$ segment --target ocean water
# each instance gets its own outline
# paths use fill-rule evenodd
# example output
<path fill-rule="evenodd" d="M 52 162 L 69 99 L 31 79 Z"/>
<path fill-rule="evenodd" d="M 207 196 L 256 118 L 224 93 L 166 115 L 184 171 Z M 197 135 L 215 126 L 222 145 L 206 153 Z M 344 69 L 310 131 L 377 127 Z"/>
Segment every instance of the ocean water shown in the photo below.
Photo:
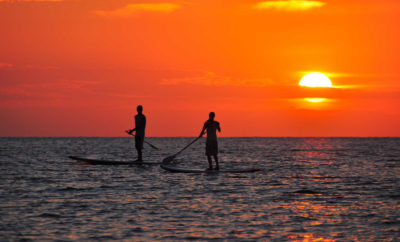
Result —
<path fill-rule="evenodd" d="M 133 138 L 0 138 L 0 241 L 143 241 L 152 240 L 185 241 L 189 240 L 262 241 L 398 241 L 400 237 L 400 138 L 219 138 L 221 168 L 238 168 L 259 167 L 261 172 L 241 174 L 180 174 L 164 171 L 158 166 L 99 166 L 83 164 L 69 159 L 69 155 L 93 158 L 116 159 L 135 159 Z M 158 151 L 146 146 L 144 153 L 146 161 L 160 161 L 167 156 L 173 154 L 190 142 L 194 138 L 149 138 L 146 140 L 162 149 Z M 207 163 L 204 154 L 204 140 L 200 140 L 189 148 L 177 158 L 177 165 L 195 168 L 207 168 Z"/>

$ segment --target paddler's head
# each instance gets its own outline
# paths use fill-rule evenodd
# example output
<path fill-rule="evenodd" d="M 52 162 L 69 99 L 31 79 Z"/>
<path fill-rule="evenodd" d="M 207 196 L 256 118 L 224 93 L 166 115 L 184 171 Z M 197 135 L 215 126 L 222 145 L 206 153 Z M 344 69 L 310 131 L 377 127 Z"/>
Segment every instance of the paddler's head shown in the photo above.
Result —
<path fill-rule="evenodd" d="M 209 115 L 209 119 L 212 120 L 215 118 L 215 113 L 214 112 L 210 112 Z"/>
<path fill-rule="evenodd" d="M 141 114 L 143 110 L 143 109 L 142 105 L 138 105 L 137 108 L 137 112 Z"/>

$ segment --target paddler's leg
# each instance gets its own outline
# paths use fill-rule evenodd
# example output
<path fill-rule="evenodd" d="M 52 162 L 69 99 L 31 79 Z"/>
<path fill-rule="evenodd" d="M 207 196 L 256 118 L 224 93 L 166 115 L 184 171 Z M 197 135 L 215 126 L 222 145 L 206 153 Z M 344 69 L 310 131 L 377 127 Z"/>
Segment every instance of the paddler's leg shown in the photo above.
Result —
<path fill-rule="evenodd" d="M 216 164 L 216 168 L 214 169 L 219 170 L 219 165 L 218 156 L 216 155 L 214 155 L 214 157 Z"/>
<path fill-rule="evenodd" d="M 135 136 L 135 147 L 137 151 L 138 157 L 137 162 L 142 162 L 142 153 L 144 137 L 140 136 L 136 135 L 138 136 Z"/>
<path fill-rule="evenodd" d="M 140 149 L 137 150 L 138 156 L 138 162 L 142 162 L 142 150 Z"/>
<path fill-rule="evenodd" d="M 208 170 L 212 170 L 213 169 L 212 166 L 212 160 L 210 155 L 207 155 L 207 159 L 208 159 L 209 166 Z"/>

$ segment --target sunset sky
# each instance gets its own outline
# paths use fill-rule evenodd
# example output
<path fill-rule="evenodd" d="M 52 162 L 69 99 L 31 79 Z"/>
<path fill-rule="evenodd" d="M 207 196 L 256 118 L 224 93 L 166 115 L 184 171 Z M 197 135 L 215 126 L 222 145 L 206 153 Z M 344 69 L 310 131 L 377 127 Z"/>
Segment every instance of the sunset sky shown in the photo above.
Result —
<path fill-rule="evenodd" d="M 200 0 L 174 1 L 100 0 L 0 0 L 0 136 L 126 136 L 123 131 L 132 127 L 137 104 L 142 104 L 147 118 L 147 136 L 197 136 L 210 111 L 214 111 L 222 129 L 222 136 L 400 136 L 400 0 L 352 0 L 290 1 Z M 332 82 L 332 88 L 307 87 L 299 86 L 300 78 L 311 72 L 324 73 Z M 311 102 L 312 98 L 320 98 L 318 102 Z"/>

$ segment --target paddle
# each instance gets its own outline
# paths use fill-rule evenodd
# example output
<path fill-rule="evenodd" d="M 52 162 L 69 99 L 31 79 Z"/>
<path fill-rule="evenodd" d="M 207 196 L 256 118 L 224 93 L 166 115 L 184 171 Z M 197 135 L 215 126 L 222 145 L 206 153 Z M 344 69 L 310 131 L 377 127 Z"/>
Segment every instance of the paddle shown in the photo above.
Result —
<path fill-rule="evenodd" d="M 191 142 L 178 152 L 175 154 L 167 157 L 163 159 L 162 163 L 169 163 L 178 155 L 186 149 L 191 145 L 197 141 L 197 140 L 201 138 L 202 137 L 198 137 Z"/>
<path fill-rule="evenodd" d="M 160 150 L 159 148 L 150 143 L 146 141 L 143 142 L 145 143 L 152 147 L 153 149 Z M 130 133 L 129 134 L 129 130 L 125 130 L 125 131 L 127 134 L 132 136 L 135 137 L 135 135 L 134 135 Z"/>

